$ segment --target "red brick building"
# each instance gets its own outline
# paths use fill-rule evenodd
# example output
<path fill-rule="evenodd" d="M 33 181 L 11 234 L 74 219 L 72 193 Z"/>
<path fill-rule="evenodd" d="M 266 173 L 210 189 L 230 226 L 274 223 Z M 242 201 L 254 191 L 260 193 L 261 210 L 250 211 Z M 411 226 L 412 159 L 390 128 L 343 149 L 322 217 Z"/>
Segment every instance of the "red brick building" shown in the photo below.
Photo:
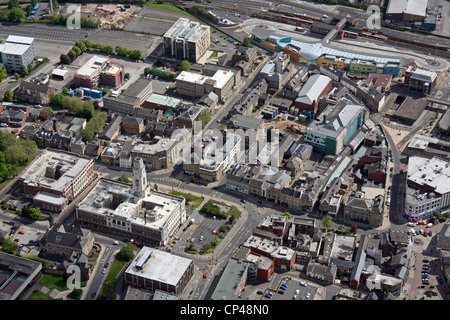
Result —
<path fill-rule="evenodd" d="M 310 112 L 316 114 L 318 110 L 319 103 L 322 97 L 331 91 L 332 87 L 332 80 L 328 77 L 323 75 L 313 74 L 308 80 L 302 88 L 299 93 L 294 103 L 296 107 L 298 107 L 303 111 Z"/>

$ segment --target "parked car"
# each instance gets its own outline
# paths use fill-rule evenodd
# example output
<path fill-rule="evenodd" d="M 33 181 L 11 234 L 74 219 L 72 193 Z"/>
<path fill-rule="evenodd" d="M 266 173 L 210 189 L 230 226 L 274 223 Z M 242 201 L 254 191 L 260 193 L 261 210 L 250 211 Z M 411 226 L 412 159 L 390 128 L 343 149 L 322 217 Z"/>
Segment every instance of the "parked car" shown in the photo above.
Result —
<path fill-rule="evenodd" d="M 306 287 L 308 286 L 307 283 L 303 282 L 300 282 L 300 285 Z"/>
<path fill-rule="evenodd" d="M 265 295 L 265 297 L 271 299 L 273 295 L 273 293 L 269 291 L 269 293 L 268 291 Z"/>
<path fill-rule="evenodd" d="M 284 291 L 283 290 L 279 290 L 278 293 L 280 294 L 284 294 Z"/>

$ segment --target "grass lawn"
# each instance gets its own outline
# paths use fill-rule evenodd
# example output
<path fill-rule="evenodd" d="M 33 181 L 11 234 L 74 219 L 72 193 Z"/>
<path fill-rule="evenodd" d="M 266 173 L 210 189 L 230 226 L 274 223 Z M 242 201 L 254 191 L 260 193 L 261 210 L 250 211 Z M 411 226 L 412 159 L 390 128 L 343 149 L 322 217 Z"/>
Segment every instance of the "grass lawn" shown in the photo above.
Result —
<path fill-rule="evenodd" d="M 49 296 L 46 295 L 38 291 L 36 291 L 32 293 L 27 300 L 55 300 Z"/>
<path fill-rule="evenodd" d="M 68 288 L 64 280 L 62 275 L 60 275 L 48 274 L 44 273 L 42 278 L 39 282 L 39 284 L 51 289 L 56 289 L 60 291 L 64 291 L 69 289 Z"/>
<path fill-rule="evenodd" d="M 191 195 L 193 194 L 184 193 L 176 191 L 172 191 L 171 194 L 179 196 L 184 197 L 186 201 L 186 205 L 188 208 L 195 209 L 204 201 L 204 198 L 202 197 Z"/>
<path fill-rule="evenodd" d="M 117 277 L 117 276 L 122 269 L 126 262 L 120 261 L 118 259 L 114 259 L 114 260 L 111 266 L 110 272 L 109 272 L 107 277 L 106 280 L 107 281 L 115 282 Z"/>
<path fill-rule="evenodd" d="M 218 56 L 218 52 L 217 51 L 213 51 L 213 53 L 209 56 L 212 57 L 217 57 Z"/>

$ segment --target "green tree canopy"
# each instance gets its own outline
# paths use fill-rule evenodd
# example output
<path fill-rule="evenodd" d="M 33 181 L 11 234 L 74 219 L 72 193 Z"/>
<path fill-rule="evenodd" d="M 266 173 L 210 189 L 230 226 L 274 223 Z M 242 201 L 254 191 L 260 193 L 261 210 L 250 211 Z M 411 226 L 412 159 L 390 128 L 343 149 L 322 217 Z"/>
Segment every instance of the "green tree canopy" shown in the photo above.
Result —
<path fill-rule="evenodd" d="M 212 117 L 210 110 L 204 109 L 201 113 L 198 119 L 202 122 L 202 128 L 206 128 L 204 127 L 211 121 Z"/>
<path fill-rule="evenodd" d="M 27 213 L 30 218 L 36 220 L 40 217 L 41 213 L 41 212 L 40 208 L 36 207 L 28 209 Z"/>
<path fill-rule="evenodd" d="M 332 217 L 329 215 L 327 215 L 322 218 L 322 223 L 325 228 L 329 229 L 331 228 L 333 224 Z"/>
<path fill-rule="evenodd" d="M 19 249 L 19 245 L 17 242 L 13 241 L 10 239 L 5 239 L 2 243 L 2 249 L 7 253 L 12 254 L 18 250 Z"/>
<path fill-rule="evenodd" d="M 85 52 L 87 49 L 86 45 L 83 41 L 79 40 L 75 42 L 75 46 L 76 46 L 83 52 Z"/>
<path fill-rule="evenodd" d="M 120 46 L 116 46 L 115 51 L 116 54 L 123 57 L 127 57 L 129 52 L 128 51 L 126 48 Z"/>
<path fill-rule="evenodd" d="M 178 66 L 178 70 L 181 71 L 186 71 L 190 70 L 191 66 L 189 62 L 185 60 L 186 61 L 182 61 L 180 65 Z"/>
<path fill-rule="evenodd" d="M 8 17 L 10 22 L 11 21 L 14 22 L 19 21 L 25 18 L 25 12 L 19 7 L 14 8 L 10 9 Z"/>
<path fill-rule="evenodd" d="M 9 89 L 5 91 L 4 95 L 3 100 L 7 102 L 11 102 L 14 101 L 14 93 Z"/>
<path fill-rule="evenodd" d="M 128 54 L 129 57 L 136 60 L 141 60 L 143 57 L 142 52 L 143 51 L 135 49 L 137 50 L 130 50 Z"/>
<path fill-rule="evenodd" d="M 125 246 L 121 248 L 119 252 L 116 256 L 116 257 L 119 261 L 126 262 L 130 261 L 134 257 L 134 253 L 132 247 L 129 245 L 125 245 Z"/>
<path fill-rule="evenodd" d="M 251 39 L 247 37 L 245 37 L 243 41 L 243 46 L 251 48 L 252 47 L 253 47 L 251 43 Z"/>

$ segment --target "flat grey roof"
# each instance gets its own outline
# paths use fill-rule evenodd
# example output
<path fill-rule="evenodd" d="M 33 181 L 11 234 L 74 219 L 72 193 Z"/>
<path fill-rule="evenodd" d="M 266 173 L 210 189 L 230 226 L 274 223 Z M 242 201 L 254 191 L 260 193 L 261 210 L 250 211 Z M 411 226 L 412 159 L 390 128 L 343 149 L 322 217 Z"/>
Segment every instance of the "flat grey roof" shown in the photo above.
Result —
<path fill-rule="evenodd" d="M 126 273 L 171 285 L 176 286 L 183 277 L 189 267 L 194 262 L 190 259 L 174 255 L 170 253 L 163 251 L 147 247 L 143 247 L 126 270 Z M 151 256 L 143 265 L 143 269 L 137 268 L 136 265 L 142 256 L 150 254 Z"/>

